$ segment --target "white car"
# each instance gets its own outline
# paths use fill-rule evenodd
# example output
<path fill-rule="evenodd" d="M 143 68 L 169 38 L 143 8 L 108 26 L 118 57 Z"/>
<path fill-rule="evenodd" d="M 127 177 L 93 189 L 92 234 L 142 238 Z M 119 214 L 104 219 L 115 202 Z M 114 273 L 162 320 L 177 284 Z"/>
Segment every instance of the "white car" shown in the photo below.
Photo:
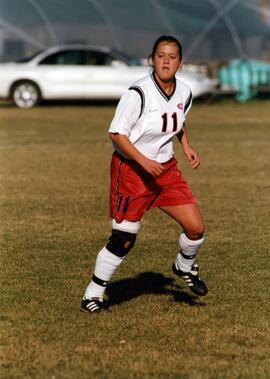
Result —
<path fill-rule="evenodd" d="M 129 86 L 149 72 L 150 68 L 115 51 L 106 47 L 82 45 L 65 45 L 49 48 L 37 54 L 30 59 L 23 60 L 19 62 L 4 63 L 0 64 L 0 98 L 12 100 L 14 104 L 21 108 L 30 108 L 36 105 L 43 99 L 47 100 L 56 99 L 118 99 Z M 203 75 L 186 70 L 179 72 L 179 78 L 190 87 L 194 97 L 215 92 L 216 82 Z"/>

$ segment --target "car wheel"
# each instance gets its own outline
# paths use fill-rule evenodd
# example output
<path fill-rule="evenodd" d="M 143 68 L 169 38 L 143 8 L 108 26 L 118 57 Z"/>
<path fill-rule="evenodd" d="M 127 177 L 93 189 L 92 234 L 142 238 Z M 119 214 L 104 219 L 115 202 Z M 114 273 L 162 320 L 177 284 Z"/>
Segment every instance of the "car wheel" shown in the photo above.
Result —
<path fill-rule="evenodd" d="M 31 108 L 35 106 L 39 103 L 41 99 L 41 95 L 40 90 L 36 84 L 32 82 L 26 81 L 22 81 L 13 85 L 11 92 L 11 97 L 14 104 L 20 108 Z"/>

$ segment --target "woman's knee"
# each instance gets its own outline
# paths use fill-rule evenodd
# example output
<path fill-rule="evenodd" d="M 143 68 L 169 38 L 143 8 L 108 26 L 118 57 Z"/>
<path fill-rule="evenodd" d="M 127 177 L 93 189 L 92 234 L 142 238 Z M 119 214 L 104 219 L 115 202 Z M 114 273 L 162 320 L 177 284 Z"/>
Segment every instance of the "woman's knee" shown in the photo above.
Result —
<path fill-rule="evenodd" d="M 205 227 L 203 223 L 200 223 L 200 224 L 192 226 L 193 227 L 187 228 L 184 231 L 187 237 L 192 240 L 196 240 L 201 239 L 204 235 L 205 231 Z"/>

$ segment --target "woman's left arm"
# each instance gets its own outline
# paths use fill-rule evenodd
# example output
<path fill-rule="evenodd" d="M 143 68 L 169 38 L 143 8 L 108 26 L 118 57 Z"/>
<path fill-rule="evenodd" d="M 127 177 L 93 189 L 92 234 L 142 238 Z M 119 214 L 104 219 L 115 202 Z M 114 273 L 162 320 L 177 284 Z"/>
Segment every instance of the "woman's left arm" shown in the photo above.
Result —
<path fill-rule="evenodd" d="M 186 128 L 184 125 L 180 133 L 177 134 L 177 137 L 182 146 L 184 153 L 192 167 L 194 169 L 198 168 L 200 164 L 200 159 L 198 154 L 190 147 L 187 136 Z"/>

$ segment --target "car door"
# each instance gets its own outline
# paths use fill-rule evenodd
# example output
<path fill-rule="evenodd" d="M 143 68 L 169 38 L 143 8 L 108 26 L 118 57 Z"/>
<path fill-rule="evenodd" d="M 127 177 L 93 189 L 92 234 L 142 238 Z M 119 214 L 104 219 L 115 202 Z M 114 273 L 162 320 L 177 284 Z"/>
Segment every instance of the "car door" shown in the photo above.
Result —
<path fill-rule="evenodd" d="M 80 98 L 82 93 L 82 87 L 84 86 L 85 76 L 83 69 L 83 50 L 71 49 L 53 53 L 40 61 L 37 68 L 39 76 L 39 80 L 44 99 L 45 98 Z"/>

